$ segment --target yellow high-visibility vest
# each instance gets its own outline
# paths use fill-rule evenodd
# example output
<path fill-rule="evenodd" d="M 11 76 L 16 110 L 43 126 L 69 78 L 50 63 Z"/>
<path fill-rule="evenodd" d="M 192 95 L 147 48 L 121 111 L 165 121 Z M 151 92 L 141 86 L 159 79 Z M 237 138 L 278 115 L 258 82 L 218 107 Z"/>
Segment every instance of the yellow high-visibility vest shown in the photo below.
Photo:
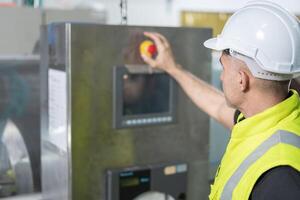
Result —
<path fill-rule="evenodd" d="M 298 93 L 291 89 L 292 95 L 282 102 L 256 115 L 238 122 L 233 128 L 230 140 L 215 178 L 214 184 L 211 187 L 211 192 L 209 196 L 209 200 L 248 200 L 255 183 L 262 174 L 272 168 L 283 165 L 289 165 L 300 172 L 300 101 Z M 243 118 L 241 113 L 238 119 Z"/>

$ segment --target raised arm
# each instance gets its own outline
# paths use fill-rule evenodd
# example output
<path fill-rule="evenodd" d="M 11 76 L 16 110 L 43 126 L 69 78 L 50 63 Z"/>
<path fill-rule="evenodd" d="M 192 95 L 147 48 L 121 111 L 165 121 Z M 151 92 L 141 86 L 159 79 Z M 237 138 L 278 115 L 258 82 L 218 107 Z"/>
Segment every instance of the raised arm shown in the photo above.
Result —
<path fill-rule="evenodd" d="M 233 119 L 235 110 L 227 106 L 225 98 L 222 92 L 185 70 L 178 64 L 176 63 L 169 43 L 164 36 L 158 33 L 153 33 L 145 32 L 144 34 L 148 37 L 152 39 L 155 43 L 157 47 L 158 53 L 157 57 L 153 59 L 145 55 L 142 55 L 144 61 L 152 67 L 161 69 L 165 71 L 175 79 L 179 84 L 192 101 L 201 109 L 226 127 L 230 129 L 234 126 Z"/>

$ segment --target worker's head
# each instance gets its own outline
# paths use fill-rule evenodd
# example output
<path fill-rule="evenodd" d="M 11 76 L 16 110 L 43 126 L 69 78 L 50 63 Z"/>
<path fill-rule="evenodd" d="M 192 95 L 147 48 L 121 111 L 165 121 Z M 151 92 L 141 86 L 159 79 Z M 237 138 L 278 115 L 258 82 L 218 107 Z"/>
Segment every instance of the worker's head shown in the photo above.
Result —
<path fill-rule="evenodd" d="M 220 60 L 224 68 L 222 77 L 224 92 L 227 97 L 229 104 L 236 105 L 237 101 L 234 97 L 239 95 L 237 88 L 245 93 L 253 88 L 260 89 L 268 89 L 264 92 L 269 92 L 270 87 L 276 90 L 287 87 L 290 79 L 300 75 L 300 29 L 299 22 L 295 16 L 276 4 L 266 1 L 254 1 L 249 3 L 244 7 L 240 9 L 231 16 L 225 25 L 221 34 L 216 38 L 210 39 L 204 43 L 206 47 L 223 52 Z M 233 83 L 240 83 L 236 85 Z"/>
<path fill-rule="evenodd" d="M 224 49 L 220 57 L 220 62 L 223 68 L 220 78 L 221 79 L 224 92 L 226 100 L 229 105 L 233 107 L 239 107 L 244 101 L 250 95 L 261 93 L 266 94 L 268 93 L 273 94 L 278 94 L 287 93 L 290 80 L 280 80 L 282 81 L 269 80 L 255 77 L 249 68 L 254 67 L 257 65 L 253 59 L 244 56 L 234 51 L 229 49 Z"/>

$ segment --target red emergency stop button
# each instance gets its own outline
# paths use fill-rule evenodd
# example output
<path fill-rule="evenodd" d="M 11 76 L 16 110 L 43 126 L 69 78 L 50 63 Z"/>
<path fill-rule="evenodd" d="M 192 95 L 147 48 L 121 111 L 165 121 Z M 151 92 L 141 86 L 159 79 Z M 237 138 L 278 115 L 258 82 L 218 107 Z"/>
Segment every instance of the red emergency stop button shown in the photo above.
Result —
<path fill-rule="evenodd" d="M 157 49 L 154 43 L 150 40 L 144 40 L 140 45 L 140 53 L 141 55 L 145 55 L 152 58 L 157 54 Z"/>

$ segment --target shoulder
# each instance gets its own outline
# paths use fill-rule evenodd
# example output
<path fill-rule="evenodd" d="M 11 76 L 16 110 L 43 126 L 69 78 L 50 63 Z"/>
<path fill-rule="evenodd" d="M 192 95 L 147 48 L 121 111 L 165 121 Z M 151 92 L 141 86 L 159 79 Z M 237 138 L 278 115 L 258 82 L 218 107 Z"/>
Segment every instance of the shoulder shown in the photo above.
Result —
<path fill-rule="evenodd" d="M 294 200 L 299 199 L 300 195 L 300 172 L 291 167 L 287 166 L 280 166 L 271 169 L 263 174 L 257 181 L 252 191 L 250 200 L 279 200 L 283 199 L 288 200 Z"/>

